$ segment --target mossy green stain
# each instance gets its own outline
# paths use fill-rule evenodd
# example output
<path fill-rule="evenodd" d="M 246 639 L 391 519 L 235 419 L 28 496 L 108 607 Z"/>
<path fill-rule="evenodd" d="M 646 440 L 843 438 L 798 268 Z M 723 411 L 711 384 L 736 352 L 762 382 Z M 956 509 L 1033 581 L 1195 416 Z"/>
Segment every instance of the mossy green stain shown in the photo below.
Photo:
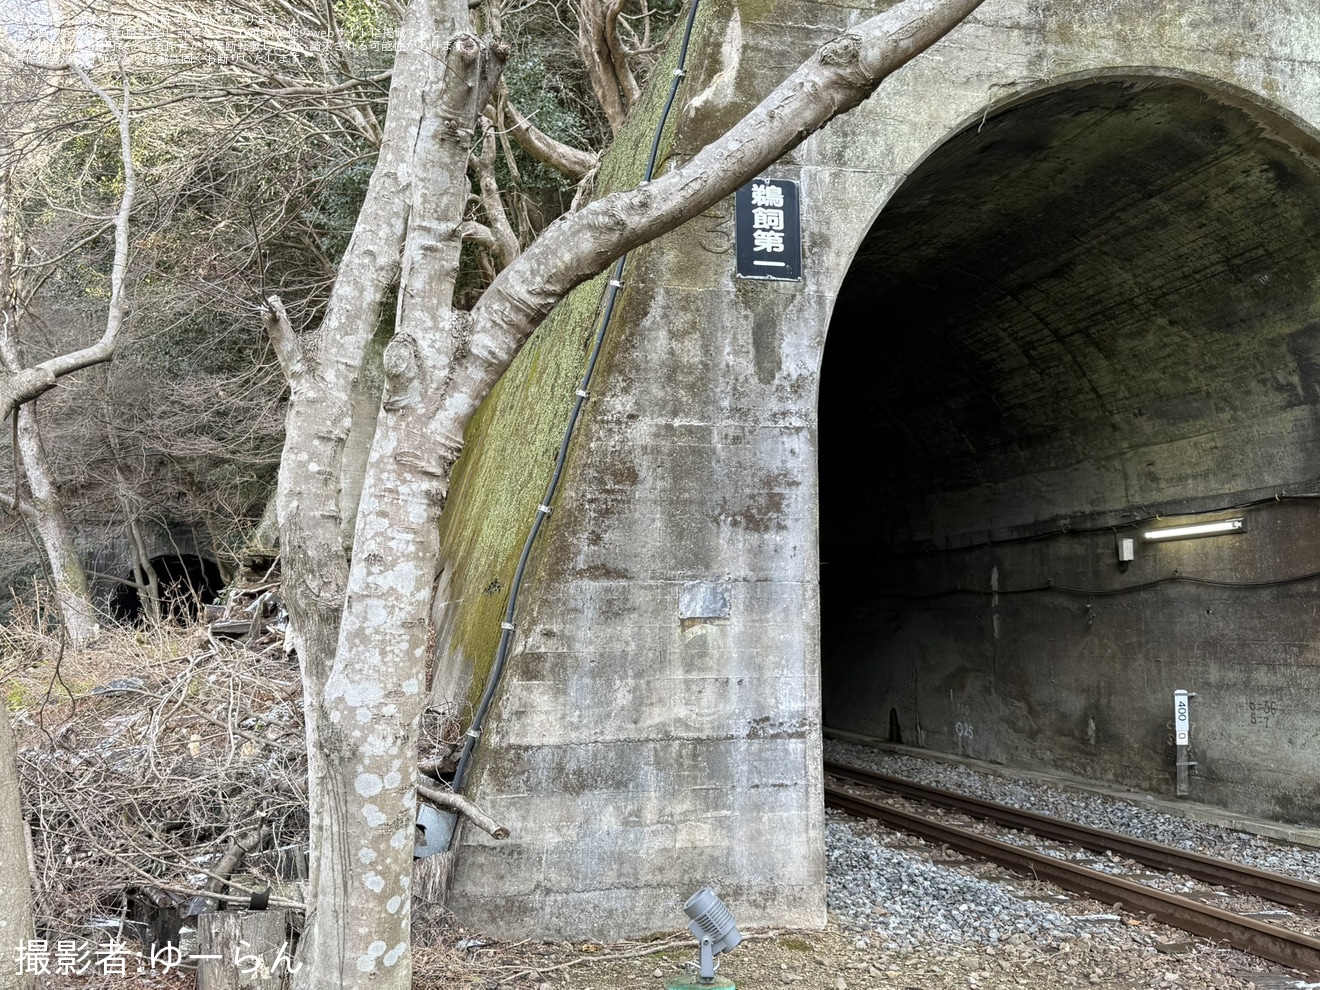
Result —
<path fill-rule="evenodd" d="M 453 609 L 449 638 L 442 648 L 459 652 L 474 671 L 468 702 L 477 704 L 492 665 L 517 561 L 549 481 L 598 322 L 611 269 L 569 294 L 531 338 L 475 414 L 466 431 L 464 451 L 454 469 L 441 528 L 442 558 L 450 572 L 448 608 Z M 595 196 L 635 187 L 643 178 L 654 135 L 678 63 L 680 30 L 676 30 L 642 97 L 619 132 L 596 177 Z M 684 92 L 690 97 L 694 91 L 688 83 L 682 89 L 659 147 L 655 174 L 660 174 L 673 146 Z M 693 44 L 710 31 L 710 18 L 726 16 L 718 12 L 699 14 Z M 598 364 L 595 389 L 608 374 L 608 359 Z M 498 581 L 498 593 L 483 593 Z"/>
<path fill-rule="evenodd" d="M 517 560 L 551 475 L 558 448 L 573 403 L 584 360 L 582 337 L 594 327 L 606 276 L 601 276 L 570 294 L 532 338 L 478 410 L 466 432 L 464 452 L 456 464 L 441 527 L 442 554 L 451 571 L 449 607 L 455 610 L 450 649 L 458 649 L 473 667 L 473 704 L 479 698 L 499 641 L 500 629 Z M 484 593 L 497 581 L 499 592 Z"/>

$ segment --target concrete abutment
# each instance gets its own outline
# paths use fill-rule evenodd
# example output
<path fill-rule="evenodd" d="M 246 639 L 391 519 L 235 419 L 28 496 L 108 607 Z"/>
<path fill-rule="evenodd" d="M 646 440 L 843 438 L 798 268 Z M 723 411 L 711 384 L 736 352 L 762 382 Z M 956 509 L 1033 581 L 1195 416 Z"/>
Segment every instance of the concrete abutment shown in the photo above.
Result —
<path fill-rule="evenodd" d="M 1289 580 L 1313 572 L 1316 501 L 1263 499 L 1316 492 L 1319 202 L 1312 132 L 1320 114 L 1319 28 L 1300 1 L 1271 6 L 1118 0 L 1106 5 L 988 2 L 969 23 L 770 171 L 801 182 L 805 262 L 802 283 L 744 283 L 733 279 L 731 200 L 632 256 L 611 341 L 520 605 L 515 648 L 469 790 L 513 832 L 504 843 L 465 831 L 449 905 L 464 921 L 502 935 L 613 937 L 678 926 L 685 897 L 711 883 L 747 925 L 822 923 L 821 693 L 830 724 L 888 737 L 892 713 L 905 743 L 1158 784 L 1169 757 L 1160 705 L 1174 686 L 1198 691 L 1202 799 L 1284 816 L 1315 813 L 1297 773 L 1320 738 L 1320 715 L 1299 701 L 1317 686 L 1311 582 Z M 474 423 L 446 513 L 446 601 L 437 669 L 485 672 L 519 545 L 549 472 L 600 287 L 580 292 L 540 331 Z M 866 13 L 835 3 L 786 2 L 759 6 L 704 5 L 680 115 L 670 127 L 669 154 L 686 157 L 769 91 L 786 65 Z M 1247 534 L 1161 545 L 1137 540 L 1137 559 L 1121 570 L 1114 540 L 1157 513 L 1181 518 L 1240 505 Z M 443 701 L 464 705 L 471 693 L 460 675 Z M 1290 751 L 1273 778 L 1253 768 Z"/>

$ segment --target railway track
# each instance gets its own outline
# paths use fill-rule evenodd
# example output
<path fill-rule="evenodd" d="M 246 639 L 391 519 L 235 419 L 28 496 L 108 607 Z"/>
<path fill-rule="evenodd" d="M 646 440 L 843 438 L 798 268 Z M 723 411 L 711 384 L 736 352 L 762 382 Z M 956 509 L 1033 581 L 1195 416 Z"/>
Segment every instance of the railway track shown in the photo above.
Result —
<path fill-rule="evenodd" d="M 1128 909 L 1193 934 L 1222 942 L 1265 959 L 1309 973 L 1320 973 L 1320 940 L 1178 896 L 889 806 L 828 785 L 825 789 L 826 804 L 922 837 L 1097 900 L 1123 903 Z M 961 813 L 1100 852 L 1111 852 L 1167 871 L 1180 873 L 1309 911 L 1320 911 L 1320 885 L 1028 812 L 848 766 L 826 762 L 826 774 L 838 780 L 883 790 L 955 810 Z"/>

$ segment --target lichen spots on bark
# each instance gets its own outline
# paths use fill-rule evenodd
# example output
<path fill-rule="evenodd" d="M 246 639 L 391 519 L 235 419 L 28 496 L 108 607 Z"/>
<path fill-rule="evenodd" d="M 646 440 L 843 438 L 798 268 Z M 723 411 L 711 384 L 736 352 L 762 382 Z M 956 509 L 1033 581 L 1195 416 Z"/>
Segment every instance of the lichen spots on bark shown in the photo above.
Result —
<path fill-rule="evenodd" d="M 380 702 L 386 694 L 380 680 L 374 678 L 364 679 L 352 679 L 345 675 L 336 673 L 331 676 L 326 688 L 327 699 L 333 702 L 342 700 L 346 707 L 356 710 L 366 709 Z"/>
<path fill-rule="evenodd" d="M 356 967 L 360 972 L 367 973 L 374 971 L 377 967 L 377 961 L 386 954 L 387 946 L 384 941 L 377 940 L 369 945 L 365 954 L 359 957 L 356 963 Z"/>
<path fill-rule="evenodd" d="M 380 776 L 370 773 L 361 773 L 355 780 L 355 789 L 360 796 L 367 797 L 372 797 L 380 793 L 384 785 Z"/>

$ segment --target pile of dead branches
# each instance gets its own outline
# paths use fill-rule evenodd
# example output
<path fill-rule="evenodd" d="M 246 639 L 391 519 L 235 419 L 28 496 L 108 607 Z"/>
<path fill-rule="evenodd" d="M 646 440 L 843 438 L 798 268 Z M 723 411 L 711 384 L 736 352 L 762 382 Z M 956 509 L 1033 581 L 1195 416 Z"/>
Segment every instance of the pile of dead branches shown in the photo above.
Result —
<path fill-rule="evenodd" d="M 129 931 L 147 943 L 173 941 L 188 919 L 223 902 L 246 906 L 254 895 L 274 906 L 301 906 L 308 834 L 306 749 L 300 671 L 286 647 L 286 620 L 273 563 L 267 561 L 188 626 L 165 623 L 137 631 L 113 627 L 81 650 L 61 641 L 48 617 L 18 602 L 0 629 L 0 677 L 19 735 L 19 767 L 32 840 L 30 853 L 39 931 L 50 937 L 94 937 L 93 930 Z M 423 719 L 418 764 L 422 799 L 468 815 L 491 834 L 504 834 L 499 825 L 447 791 L 462 727 L 449 712 L 428 711 Z"/>
<path fill-rule="evenodd" d="M 41 695 L 20 711 L 20 766 L 32 837 L 31 853 L 40 929 L 73 933 L 102 918 L 141 914 L 143 903 L 184 912 L 197 897 L 246 902 L 250 893 L 290 872 L 272 851 L 304 848 L 307 836 L 306 763 L 299 672 L 277 640 L 259 651 L 195 630 L 183 635 L 116 632 L 89 650 L 65 656 L 57 673 L 47 664 L 17 683 L 31 683 L 39 672 L 50 678 Z M 246 875 L 234 876 L 244 859 Z"/>

